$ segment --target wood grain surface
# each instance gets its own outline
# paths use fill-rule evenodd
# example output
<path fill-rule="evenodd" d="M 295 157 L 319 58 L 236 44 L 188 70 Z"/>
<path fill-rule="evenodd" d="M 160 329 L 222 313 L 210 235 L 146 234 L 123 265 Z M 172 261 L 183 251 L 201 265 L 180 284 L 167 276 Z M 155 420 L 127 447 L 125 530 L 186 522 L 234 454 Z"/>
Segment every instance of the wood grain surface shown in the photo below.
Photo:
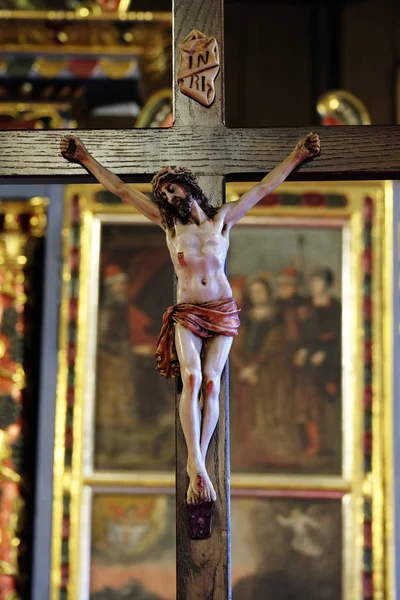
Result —
<path fill-rule="evenodd" d="M 188 125 L 159 130 L 136 130 L 76 131 L 97 160 L 120 175 L 153 174 L 161 167 L 170 164 L 181 164 L 187 166 L 200 175 L 262 173 L 268 172 L 290 153 L 297 140 L 308 132 L 308 128 L 262 129 L 229 129 L 222 126 L 208 127 Z M 322 154 L 311 162 L 302 166 L 300 172 L 311 178 L 329 178 L 373 176 L 394 178 L 400 175 L 400 128 L 396 126 L 345 126 L 341 127 L 319 127 L 314 129 L 321 137 Z M 67 163 L 59 154 L 59 141 L 64 131 L 0 131 L 0 177 L 23 176 L 85 176 L 87 172 L 78 164 Z"/>
<path fill-rule="evenodd" d="M 223 45 L 223 0 L 174 0 L 173 30 L 175 51 L 174 56 L 173 86 L 174 92 L 174 114 L 176 126 L 194 124 L 199 128 L 219 126 L 222 124 L 224 103 L 223 98 L 223 64 L 224 60 Z M 207 108 L 181 93 L 177 81 L 177 75 L 180 58 L 179 43 L 194 29 L 198 30 L 209 37 L 216 37 L 218 43 L 220 56 L 220 70 L 214 82 L 216 96 L 212 105 Z"/>

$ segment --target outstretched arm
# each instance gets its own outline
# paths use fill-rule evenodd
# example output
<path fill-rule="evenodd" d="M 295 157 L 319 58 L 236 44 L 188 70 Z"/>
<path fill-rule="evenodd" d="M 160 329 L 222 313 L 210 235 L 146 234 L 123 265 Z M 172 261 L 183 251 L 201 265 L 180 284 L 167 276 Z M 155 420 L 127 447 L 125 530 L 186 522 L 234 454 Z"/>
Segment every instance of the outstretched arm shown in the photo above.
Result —
<path fill-rule="evenodd" d="M 283 182 L 294 169 L 307 159 L 318 155 L 320 151 L 320 141 L 317 134 L 311 133 L 299 141 L 290 155 L 279 165 L 264 177 L 261 182 L 245 193 L 238 201 L 226 203 L 223 208 L 224 219 L 225 223 L 231 226 L 235 224 L 256 204 L 263 198 L 269 194 Z"/>
<path fill-rule="evenodd" d="M 303 521 L 310 526 L 316 529 L 320 529 L 321 528 L 321 524 L 317 521 L 308 515 L 303 515 Z"/>
<path fill-rule="evenodd" d="M 161 219 L 159 211 L 156 205 L 144 194 L 138 190 L 127 185 L 118 177 L 95 160 L 87 150 L 79 138 L 75 136 L 66 136 L 61 139 L 60 146 L 61 152 L 65 159 L 82 163 L 96 178 L 107 190 L 121 198 L 125 202 L 133 205 L 136 209 L 153 222 L 161 226 Z"/>
<path fill-rule="evenodd" d="M 284 527 L 289 527 L 293 525 L 292 520 L 289 516 L 288 518 L 278 514 L 276 518 L 279 524 Z"/>

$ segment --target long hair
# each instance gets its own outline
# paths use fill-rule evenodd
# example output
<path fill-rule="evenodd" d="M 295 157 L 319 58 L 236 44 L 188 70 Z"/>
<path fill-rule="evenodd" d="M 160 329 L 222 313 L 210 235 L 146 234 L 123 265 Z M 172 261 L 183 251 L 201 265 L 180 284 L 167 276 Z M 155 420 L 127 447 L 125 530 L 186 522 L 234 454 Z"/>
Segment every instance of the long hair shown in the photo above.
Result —
<path fill-rule="evenodd" d="M 325 284 L 326 289 L 327 289 L 331 288 L 333 284 L 335 279 L 333 270 L 327 267 L 328 268 L 319 268 L 315 269 L 312 273 L 311 278 L 320 278 Z"/>
<path fill-rule="evenodd" d="M 168 202 L 166 197 L 161 190 L 161 185 L 169 182 L 181 185 L 190 196 L 197 201 L 200 207 L 209 218 L 213 218 L 219 210 L 212 206 L 199 185 L 196 177 L 187 167 L 174 166 L 161 169 L 154 177 L 152 181 L 153 192 L 157 199 L 163 226 L 173 230 L 177 217 L 186 224 L 188 219 L 180 217 L 175 207 Z"/>
<path fill-rule="evenodd" d="M 273 303 L 273 289 L 271 283 L 268 278 L 260 274 L 261 275 L 256 275 L 250 278 L 246 283 L 244 293 L 243 306 L 243 310 L 248 310 L 252 307 L 252 303 L 250 297 L 250 290 L 251 286 L 255 283 L 260 283 L 264 288 L 267 294 L 268 299 L 267 302 L 269 303 Z"/>

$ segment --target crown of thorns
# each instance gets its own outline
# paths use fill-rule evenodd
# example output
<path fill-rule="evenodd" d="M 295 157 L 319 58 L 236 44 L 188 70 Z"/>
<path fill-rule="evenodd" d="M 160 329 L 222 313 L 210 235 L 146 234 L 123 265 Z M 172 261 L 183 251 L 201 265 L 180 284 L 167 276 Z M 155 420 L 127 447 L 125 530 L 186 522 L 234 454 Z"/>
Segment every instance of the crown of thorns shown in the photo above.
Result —
<path fill-rule="evenodd" d="M 185 167 L 179 166 L 170 166 L 162 169 L 154 176 L 151 183 L 152 185 L 154 194 L 159 198 L 161 194 L 161 185 L 167 182 L 172 182 L 174 181 L 184 183 L 198 187 L 198 182 L 197 178 L 191 170 Z"/>

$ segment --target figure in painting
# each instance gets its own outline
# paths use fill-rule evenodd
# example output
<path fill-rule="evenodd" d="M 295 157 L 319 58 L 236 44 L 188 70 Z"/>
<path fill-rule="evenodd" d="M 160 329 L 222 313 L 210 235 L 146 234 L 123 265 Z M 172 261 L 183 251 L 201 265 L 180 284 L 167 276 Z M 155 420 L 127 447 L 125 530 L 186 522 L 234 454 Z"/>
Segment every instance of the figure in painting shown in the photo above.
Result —
<path fill-rule="evenodd" d="M 96 454 L 110 456 L 121 451 L 120 444 L 125 442 L 125 436 L 120 434 L 126 429 L 130 432 L 135 424 L 134 389 L 132 371 L 132 355 L 130 339 L 129 304 L 127 275 L 117 264 L 109 264 L 104 271 L 104 294 L 99 309 L 97 367 L 97 381 L 96 426 L 98 432 Z M 131 404 L 127 404 L 126 398 L 131 399 Z"/>
<path fill-rule="evenodd" d="M 281 515 L 277 515 L 277 521 L 282 527 L 286 527 L 292 529 L 293 535 L 291 546 L 295 552 L 308 557 L 318 557 L 322 555 L 324 551 L 323 547 L 311 538 L 309 532 L 309 528 L 319 529 L 320 525 L 315 519 L 303 512 L 298 508 L 292 508 L 289 518 Z"/>
<path fill-rule="evenodd" d="M 233 345 L 231 360 L 233 367 L 231 376 L 233 391 L 237 406 L 235 412 L 237 421 L 232 442 L 234 449 L 234 462 L 238 464 L 265 465 L 265 464 L 286 465 L 293 461 L 298 451 L 297 437 L 291 404 L 292 390 L 290 384 L 291 363 L 287 359 L 283 325 L 273 293 L 270 277 L 260 274 L 250 279 L 245 288 L 240 331 Z"/>
<path fill-rule="evenodd" d="M 284 181 L 289 174 L 305 160 L 318 154 L 321 148 L 317 134 L 309 134 L 299 142 L 287 158 L 237 201 L 225 204 L 218 209 L 214 208 L 205 196 L 193 174 L 185 167 L 166 167 L 155 176 L 152 183 L 158 206 L 138 190 L 123 183 L 119 178 L 99 164 L 90 154 L 79 139 L 73 136 L 64 137 L 61 142 L 61 152 L 66 159 L 80 162 L 110 191 L 132 205 L 149 219 L 165 229 L 166 241 L 177 278 L 177 304 L 169 308 L 165 314 L 157 350 L 158 369 L 165 377 L 181 376 L 183 387 L 179 411 L 188 451 L 187 471 L 189 478 L 187 502 L 191 504 L 216 500 L 216 494 L 205 465 L 207 450 L 218 420 L 220 380 L 232 342 L 239 325 L 239 311 L 225 273 L 225 263 L 229 242 L 229 231 L 252 207 Z M 202 410 L 199 401 L 200 393 L 203 399 Z"/>
<path fill-rule="evenodd" d="M 290 417 L 287 413 L 287 425 L 293 438 L 296 442 L 296 452 L 298 457 L 305 442 L 304 424 L 301 418 L 296 413 L 296 406 L 303 398 L 307 398 L 309 392 L 306 388 L 302 371 L 299 371 L 297 363 L 302 324 L 305 310 L 308 300 L 300 291 L 302 277 L 298 269 L 292 266 L 287 266 L 278 275 L 277 287 L 279 316 L 283 329 L 282 343 L 284 350 L 286 369 L 286 380 L 288 384 L 287 400 Z"/>
<path fill-rule="evenodd" d="M 299 422 L 304 423 L 307 439 L 306 454 L 315 455 L 322 451 L 329 453 L 333 453 L 338 440 L 331 440 L 330 431 L 340 431 L 340 424 L 333 424 L 332 419 L 338 411 L 330 410 L 333 404 L 339 402 L 341 387 L 341 306 L 339 301 L 331 295 L 331 289 L 334 282 L 334 276 L 332 270 L 327 268 L 319 268 L 313 272 L 309 283 L 311 294 L 311 298 L 303 313 L 303 318 L 300 330 L 300 340 L 295 359 L 295 363 L 303 379 L 302 390 L 308 392 L 298 394 L 297 414 Z M 326 440 L 321 448 L 321 439 Z"/>
<path fill-rule="evenodd" d="M 231 364 L 235 367 L 232 374 L 235 380 L 237 403 L 237 415 L 240 426 L 240 440 L 242 452 L 246 452 L 245 445 L 253 438 L 255 425 L 260 422 L 256 415 L 257 411 L 254 402 L 249 403 L 249 397 L 259 382 L 259 356 L 264 340 L 275 323 L 276 311 L 272 301 L 272 289 L 267 277 L 259 275 L 253 278 L 246 285 L 243 299 L 240 332 L 232 347 Z"/>
<path fill-rule="evenodd" d="M 284 330 L 285 350 L 290 386 L 289 396 L 292 402 L 292 409 L 297 429 L 296 436 L 299 441 L 298 451 L 303 451 L 305 456 L 309 456 L 317 454 L 319 448 L 318 433 L 315 414 L 307 414 L 305 407 L 309 408 L 309 412 L 318 410 L 319 399 L 316 395 L 305 366 L 307 362 L 307 350 L 303 346 L 304 322 L 308 315 L 310 302 L 309 298 L 300 294 L 301 275 L 295 267 L 287 267 L 279 274 L 278 283 L 279 311 Z M 310 401 L 312 396 L 315 402 Z"/>
<path fill-rule="evenodd" d="M 97 494 L 93 500 L 91 525 L 90 598 L 102 600 L 171 600 L 175 598 L 176 588 L 175 565 L 176 560 L 174 526 L 175 504 L 173 495 L 155 494 L 149 495 L 126 493 L 114 494 Z"/>
<path fill-rule="evenodd" d="M 235 499 L 232 504 L 234 545 L 233 550 L 232 570 L 234 586 L 233 600 L 304 600 L 337 600 L 342 597 L 342 529 L 343 525 L 340 501 L 334 500 L 257 499 Z"/>
<path fill-rule="evenodd" d="M 341 393 L 341 303 L 333 295 L 334 271 L 326 267 L 314 268 L 308 278 L 293 266 L 287 266 L 276 275 L 276 289 L 273 272 L 265 271 L 249 278 L 236 274 L 231 283 L 242 298 L 241 327 L 232 347 L 230 372 L 232 399 L 231 439 L 233 468 L 237 470 L 249 469 L 257 472 L 276 469 L 312 470 L 322 465 L 336 471 L 340 469 Z M 265 268 L 270 265 L 266 259 Z"/>

